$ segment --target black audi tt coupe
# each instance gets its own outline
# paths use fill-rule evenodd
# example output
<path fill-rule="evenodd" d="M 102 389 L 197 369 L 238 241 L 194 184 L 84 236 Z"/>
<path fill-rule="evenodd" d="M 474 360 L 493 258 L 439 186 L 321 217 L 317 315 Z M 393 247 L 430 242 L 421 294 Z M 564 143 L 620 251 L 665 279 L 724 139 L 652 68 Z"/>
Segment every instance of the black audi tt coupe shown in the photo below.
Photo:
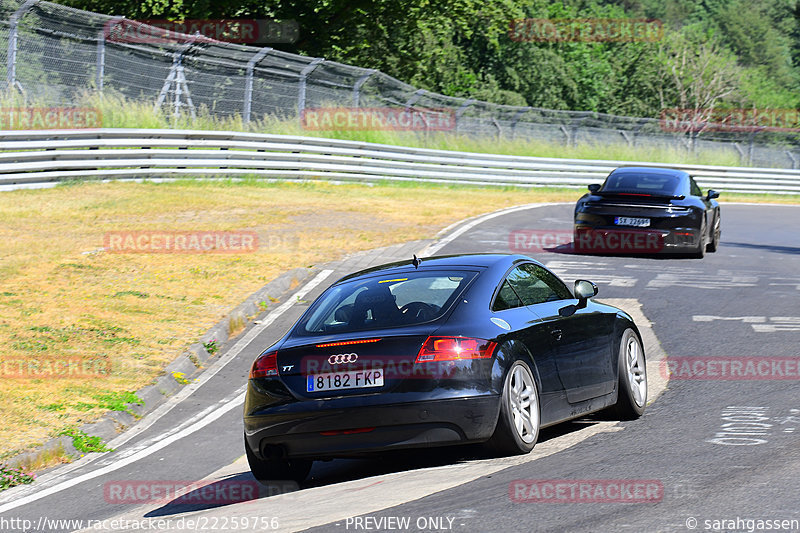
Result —
<path fill-rule="evenodd" d="M 681 170 L 662 168 L 636 167 L 620 167 L 611 172 L 603 184 L 589 184 L 589 192 L 577 201 L 574 216 L 574 248 L 576 252 L 625 253 L 686 253 L 702 258 L 706 251 L 715 252 L 719 244 L 721 230 L 720 221 L 719 193 L 711 189 L 704 195 L 692 176 Z"/>
<path fill-rule="evenodd" d="M 389 264 L 355 273 L 336 282 L 315 300 L 286 335 L 256 358 L 250 371 L 244 411 L 245 447 L 251 469 L 257 480 L 304 479 L 314 461 L 398 449 L 485 442 L 502 454 L 527 453 L 534 447 L 540 428 L 608 408 L 621 418 L 636 418 L 644 412 L 647 395 L 645 356 L 639 331 L 629 315 L 617 308 L 591 301 L 598 288 L 590 281 L 576 280 L 573 292 L 541 263 L 522 255 L 484 254 L 435 257 Z"/>

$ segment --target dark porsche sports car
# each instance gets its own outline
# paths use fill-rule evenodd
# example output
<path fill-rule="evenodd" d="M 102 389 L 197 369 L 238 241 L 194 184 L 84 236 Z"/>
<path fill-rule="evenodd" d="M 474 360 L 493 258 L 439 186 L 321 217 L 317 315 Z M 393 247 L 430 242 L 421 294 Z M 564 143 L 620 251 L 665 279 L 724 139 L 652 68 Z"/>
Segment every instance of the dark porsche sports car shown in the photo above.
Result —
<path fill-rule="evenodd" d="M 614 170 L 602 185 L 596 184 L 589 185 L 589 192 L 577 201 L 574 217 L 574 248 L 579 252 L 624 253 L 687 253 L 702 258 L 706 252 L 716 252 L 720 237 L 720 208 L 717 200 L 719 193 L 711 189 L 705 196 L 692 177 L 684 171 L 664 168 L 634 167 L 622 167 Z"/>
<path fill-rule="evenodd" d="M 250 372 L 244 410 L 245 448 L 251 469 L 258 480 L 304 479 L 314 461 L 398 449 L 485 442 L 501 453 L 527 453 L 534 447 L 540 428 L 608 408 L 621 418 L 636 418 L 644 412 L 647 394 L 645 356 L 639 331 L 629 315 L 617 308 L 590 301 L 598 289 L 591 281 L 576 280 L 573 292 L 541 263 L 521 255 L 484 254 L 439 257 L 388 264 L 353 274 L 334 283 L 309 308 L 287 334 L 255 359 Z"/>

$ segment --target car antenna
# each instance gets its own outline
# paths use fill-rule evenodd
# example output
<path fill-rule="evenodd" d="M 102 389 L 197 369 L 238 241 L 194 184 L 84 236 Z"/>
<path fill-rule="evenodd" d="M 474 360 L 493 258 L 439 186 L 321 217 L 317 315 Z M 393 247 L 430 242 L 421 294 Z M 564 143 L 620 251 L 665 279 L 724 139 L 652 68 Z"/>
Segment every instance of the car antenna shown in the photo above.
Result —
<path fill-rule="evenodd" d="M 414 254 L 413 256 L 412 263 L 415 267 L 416 268 L 418 268 L 421 263 L 421 260 Z"/>

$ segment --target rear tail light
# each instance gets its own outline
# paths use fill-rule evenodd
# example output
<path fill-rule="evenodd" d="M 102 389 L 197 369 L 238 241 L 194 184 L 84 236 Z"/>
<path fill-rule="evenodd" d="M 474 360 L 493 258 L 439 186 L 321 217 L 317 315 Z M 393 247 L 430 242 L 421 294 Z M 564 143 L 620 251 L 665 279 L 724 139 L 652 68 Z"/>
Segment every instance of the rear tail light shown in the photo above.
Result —
<path fill-rule="evenodd" d="M 249 379 L 278 376 L 277 357 L 277 351 L 273 352 L 270 352 L 260 355 L 254 362 L 250 371 L 249 375 Z"/>
<path fill-rule="evenodd" d="M 416 359 L 416 363 L 434 362 L 455 360 L 478 359 L 490 358 L 493 354 L 496 343 L 483 339 L 464 337 L 429 337 L 420 349 Z"/>

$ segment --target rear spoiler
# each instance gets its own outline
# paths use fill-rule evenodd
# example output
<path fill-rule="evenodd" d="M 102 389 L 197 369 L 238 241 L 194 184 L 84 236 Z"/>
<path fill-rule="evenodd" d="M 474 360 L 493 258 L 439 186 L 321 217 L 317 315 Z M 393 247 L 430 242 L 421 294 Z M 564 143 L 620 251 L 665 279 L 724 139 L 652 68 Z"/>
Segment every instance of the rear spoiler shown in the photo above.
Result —
<path fill-rule="evenodd" d="M 684 195 L 655 194 L 645 193 L 620 192 L 614 191 L 604 191 L 600 190 L 593 193 L 592 194 L 600 196 L 614 196 L 633 197 L 652 198 L 681 200 L 686 199 Z"/>

